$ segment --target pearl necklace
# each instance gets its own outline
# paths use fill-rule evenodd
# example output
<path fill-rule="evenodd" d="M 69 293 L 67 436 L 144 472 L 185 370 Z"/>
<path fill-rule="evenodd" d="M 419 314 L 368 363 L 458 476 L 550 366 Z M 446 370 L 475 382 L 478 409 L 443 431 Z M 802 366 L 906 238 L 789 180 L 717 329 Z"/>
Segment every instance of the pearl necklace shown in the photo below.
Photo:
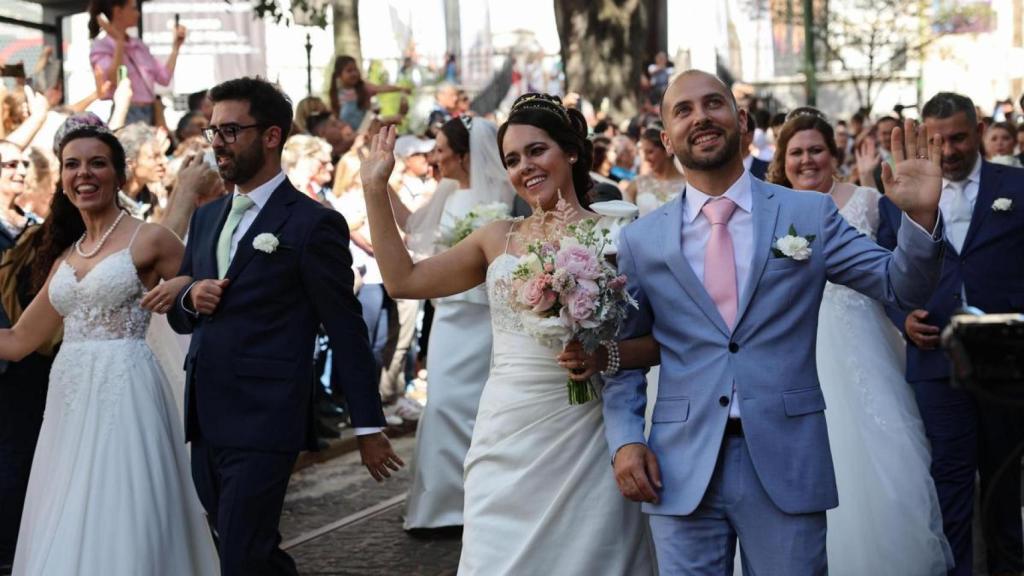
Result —
<path fill-rule="evenodd" d="M 82 237 L 77 241 L 75 242 L 74 246 L 77 254 L 82 257 L 88 259 L 94 257 L 102 248 L 110 235 L 127 213 L 126 211 L 121 210 L 118 216 L 113 223 L 104 233 L 99 240 L 95 248 L 91 251 L 87 253 L 82 251 L 81 246 L 82 243 L 85 239 L 87 233 L 83 233 Z"/>

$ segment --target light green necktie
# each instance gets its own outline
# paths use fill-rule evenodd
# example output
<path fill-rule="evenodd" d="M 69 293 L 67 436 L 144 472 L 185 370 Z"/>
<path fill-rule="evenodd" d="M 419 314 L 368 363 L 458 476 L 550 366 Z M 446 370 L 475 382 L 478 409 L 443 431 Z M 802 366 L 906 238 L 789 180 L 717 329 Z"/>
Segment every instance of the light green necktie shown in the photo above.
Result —
<path fill-rule="evenodd" d="M 219 237 L 217 245 L 217 253 L 218 277 L 224 278 L 230 262 L 230 251 L 231 241 L 233 234 L 244 214 L 254 203 L 248 196 L 240 194 L 235 196 L 232 202 L 232 207 Z"/>

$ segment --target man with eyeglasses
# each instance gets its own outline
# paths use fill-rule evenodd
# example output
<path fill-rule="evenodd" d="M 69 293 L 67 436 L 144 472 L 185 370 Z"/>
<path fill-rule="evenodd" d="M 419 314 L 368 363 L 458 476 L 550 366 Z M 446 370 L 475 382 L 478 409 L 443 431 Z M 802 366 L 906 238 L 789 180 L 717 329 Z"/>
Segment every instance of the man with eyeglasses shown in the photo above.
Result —
<path fill-rule="evenodd" d="M 313 423 L 314 378 L 312 348 L 318 327 L 323 324 L 332 342 L 338 343 L 333 358 L 334 389 L 344 392 L 364 464 L 378 481 L 403 465 L 381 430 L 385 424 L 375 369 L 359 304 L 353 293 L 352 259 L 348 249 L 348 226 L 343 217 L 293 188 L 281 169 L 281 152 L 293 118 L 292 104 L 279 88 L 260 78 L 240 78 L 215 86 L 208 95 L 214 104 L 211 124 L 203 133 L 212 144 L 220 176 L 234 192 L 195 211 L 180 274 L 194 280 L 178 297 L 167 318 L 176 332 L 193 334 L 186 360 L 185 438 L 192 442 L 192 470 L 198 494 L 218 539 L 222 575 L 297 574 L 295 563 L 280 547 L 279 519 L 291 471 L 300 450 L 316 448 Z"/>
<path fill-rule="evenodd" d="M 0 140 L 0 250 L 5 250 L 13 246 L 17 238 L 24 229 L 27 223 L 26 218 L 15 210 L 15 199 L 25 191 L 25 181 L 30 163 L 28 156 L 20 147 L 13 143 L 5 140 Z"/>

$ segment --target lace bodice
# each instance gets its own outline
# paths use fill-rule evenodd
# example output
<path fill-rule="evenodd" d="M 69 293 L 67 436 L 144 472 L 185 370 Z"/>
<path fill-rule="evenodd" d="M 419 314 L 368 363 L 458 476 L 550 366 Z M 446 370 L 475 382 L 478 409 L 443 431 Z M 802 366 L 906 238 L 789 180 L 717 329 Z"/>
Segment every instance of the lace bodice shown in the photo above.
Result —
<path fill-rule="evenodd" d="M 875 189 L 863 187 L 857 187 L 847 202 L 840 211 L 845 220 L 859 231 L 875 241 L 879 223 L 879 215 L 878 204 L 881 194 Z"/>
<path fill-rule="evenodd" d="M 511 275 L 517 264 L 518 258 L 510 254 L 505 253 L 500 255 L 491 262 L 486 272 L 486 289 L 490 301 L 492 324 L 495 331 L 501 331 L 517 333 L 523 333 L 523 327 L 519 314 L 510 307 L 508 303 L 511 292 Z"/>
<path fill-rule="evenodd" d="M 845 205 L 841 208 L 840 213 L 849 224 L 873 240 L 875 241 L 879 224 L 879 215 L 878 204 L 881 194 L 875 189 L 864 187 L 857 187 Z M 850 288 L 832 283 L 827 283 L 825 291 L 826 296 L 837 298 L 839 303 L 852 308 L 864 308 L 875 305 L 874 300 L 857 292 Z"/>
<path fill-rule="evenodd" d="M 107 256 L 93 267 L 81 280 L 76 278 L 75 269 L 65 260 L 59 266 L 50 283 L 48 295 L 53 306 L 64 319 L 64 342 L 96 340 L 144 339 L 151 314 L 139 306 L 144 290 L 131 256 L 130 248 L 125 248 Z"/>

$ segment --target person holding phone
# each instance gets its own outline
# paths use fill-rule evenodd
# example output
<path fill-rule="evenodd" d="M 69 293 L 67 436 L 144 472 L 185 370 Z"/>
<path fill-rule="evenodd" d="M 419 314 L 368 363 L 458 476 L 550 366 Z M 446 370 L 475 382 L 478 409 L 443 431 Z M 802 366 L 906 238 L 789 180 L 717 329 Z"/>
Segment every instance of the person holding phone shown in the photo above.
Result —
<path fill-rule="evenodd" d="M 154 58 L 149 49 L 140 39 L 129 36 L 127 30 L 138 25 L 140 14 L 136 0 L 91 0 L 89 10 L 90 17 L 89 26 L 90 36 L 93 40 L 90 53 L 90 64 L 105 71 L 105 79 L 115 85 L 119 79 L 118 72 L 123 65 L 122 74 L 126 73 L 131 83 L 133 98 L 125 124 L 142 121 L 159 127 L 163 124 L 162 111 L 158 110 L 157 100 L 154 89 L 155 84 L 168 85 L 173 76 L 180 47 L 185 41 L 186 29 L 178 24 L 176 19 L 172 49 L 165 63 L 161 63 Z M 111 94 L 101 94 L 101 98 L 110 98 Z"/>

